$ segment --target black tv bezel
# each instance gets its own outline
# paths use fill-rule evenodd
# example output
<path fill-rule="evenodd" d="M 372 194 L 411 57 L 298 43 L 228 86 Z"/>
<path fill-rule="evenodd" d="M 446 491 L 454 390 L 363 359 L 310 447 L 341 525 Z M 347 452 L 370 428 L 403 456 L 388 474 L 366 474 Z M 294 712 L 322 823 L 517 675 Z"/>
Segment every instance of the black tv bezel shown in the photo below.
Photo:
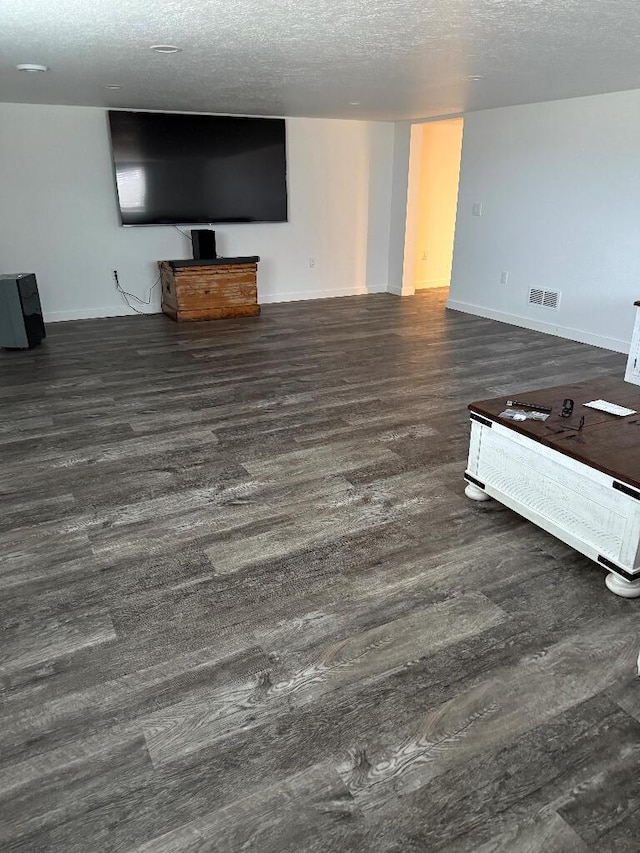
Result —
<path fill-rule="evenodd" d="M 288 166 L 289 154 L 287 124 L 286 118 L 274 116 L 253 116 L 237 114 L 193 112 L 188 111 L 154 110 L 115 108 L 106 108 L 105 113 L 105 120 L 111 158 L 112 173 L 114 185 L 116 206 L 120 227 L 127 228 L 141 228 L 206 226 L 223 225 L 254 225 L 258 224 L 273 225 L 287 224 L 289 220 L 289 188 L 288 184 L 289 174 Z M 285 160 L 284 169 L 285 219 L 273 219 L 232 220 L 224 219 L 216 220 L 190 221 L 178 220 L 170 222 L 128 223 L 123 222 L 117 178 L 116 161 L 109 117 L 111 113 L 204 116 L 212 118 L 230 118 L 281 121 L 283 125 Z"/>

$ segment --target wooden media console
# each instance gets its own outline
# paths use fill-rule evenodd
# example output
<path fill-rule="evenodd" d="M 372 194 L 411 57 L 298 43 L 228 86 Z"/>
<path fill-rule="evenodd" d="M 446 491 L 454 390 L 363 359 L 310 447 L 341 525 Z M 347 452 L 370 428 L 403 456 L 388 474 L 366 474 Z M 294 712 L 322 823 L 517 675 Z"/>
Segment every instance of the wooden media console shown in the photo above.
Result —
<path fill-rule="evenodd" d="M 208 260 L 175 260 L 159 262 L 162 290 L 162 311 L 176 321 L 189 321 L 206 320 L 259 315 L 260 309 L 257 299 L 257 264 L 260 260 L 258 256 L 219 258 Z"/>

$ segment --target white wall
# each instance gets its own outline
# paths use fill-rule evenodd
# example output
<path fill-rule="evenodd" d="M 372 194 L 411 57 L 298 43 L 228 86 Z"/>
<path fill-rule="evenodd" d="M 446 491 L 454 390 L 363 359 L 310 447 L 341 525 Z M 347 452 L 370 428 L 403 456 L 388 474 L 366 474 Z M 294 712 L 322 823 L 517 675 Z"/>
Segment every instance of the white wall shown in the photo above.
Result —
<path fill-rule="evenodd" d="M 0 254 L 2 272 L 36 272 L 47 321 L 131 313 L 115 290 L 111 272 L 117 268 L 123 288 L 144 297 L 157 275 L 156 260 L 191 257 L 190 242 L 170 226 L 123 228 L 119 226 L 105 111 L 97 108 L 7 104 L 0 104 Z M 296 118 L 287 120 L 289 223 L 215 226 L 219 255 L 261 255 L 257 285 L 261 303 L 386 290 L 388 276 L 393 143 L 393 124 Z M 159 311 L 158 287 L 150 310 Z M 309 257 L 315 257 L 316 267 L 310 268 Z"/>
<path fill-rule="evenodd" d="M 403 294 L 403 270 L 404 266 L 407 213 L 411 127 L 411 122 L 397 122 L 394 127 L 393 134 L 392 167 L 392 187 L 390 201 L 390 225 L 388 267 L 388 289 L 390 293 Z M 414 293 L 412 289 L 407 292 Z"/>
<path fill-rule="evenodd" d="M 640 90 L 466 114 L 450 300 L 451 307 L 621 351 L 628 350 L 634 318 L 633 302 L 640 297 Z M 558 312 L 527 305 L 528 290 L 531 286 L 561 290 L 562 296 Z M 472 204 L 482 203 L 482 217 L 472 216 Z M 502 270 L 509 272 L 508 284 L 499 283 Z"/>

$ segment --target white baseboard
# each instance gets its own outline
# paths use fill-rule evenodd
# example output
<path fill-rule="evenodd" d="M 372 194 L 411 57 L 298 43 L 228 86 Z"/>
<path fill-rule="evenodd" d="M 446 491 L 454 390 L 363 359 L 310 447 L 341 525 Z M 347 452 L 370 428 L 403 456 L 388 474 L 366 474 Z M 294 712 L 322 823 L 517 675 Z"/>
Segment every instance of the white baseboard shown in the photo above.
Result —
<path fill-rule="evenodd" d="M 271 294 L 258 294 L 258 300 L 260 304 L 269 304 L 293 301 L 298 301 L 360 295 L 365 295 L 373 293 L 382 293 L 387 292 L 387 286 L 384 284 L 380 285 L 369 285 L 366 287 L 348 287 L 324 289 L 299 291 L 288 291 Z"/>
<path fill-rule="evenodd" d="M 258 294 L 258 300 L 260 304 L 267 304 L 294 301 L 299 301 L 387 292 L 387 284 L 379 284 L 366 287 L 348 287 L 306 291 L 291 291 L 272 294 Z M 45 322 L 52 323 L 72 320 L 91 319 L 111 317 L 131 316 L 137 313 L 123 305 L 82 309 L 63 311 L 44 312 Z M 149 306 L 140 306 L 140 312 L 146 314 L 157 314 L 162 312 L 159 304 Z"/>
<path fill-rule="evenodd" d="M 421 289 L 439 288 L 446 287 L 450 286 L 450 280 L 445 278 L 440 279 L 420 280 L 415 281 L 414 286 L 416 290 Z"/>
<path fill-rule="evenodd" d="M 73 320 L 92 319 L 112 317 L 133 316 L 136 312 L 124 306 L 119 306 L 78 309 L 66 311 L 53 311 L 55 312 L 44 311 L 44 320 L 48 323 L 52 323 Z M 154 314 L 161 313 L 161 309 L 159 305 L 154 305 L 150 306 L 140 306 L 139 311 L 145 314 Z"/>
<path fill-rule="evenodd" d="M 449 299 L 446 304 L 447 308 L 474 315 L 549 334 L 623 353 L 628 353 L 630 348 L 630 342 L 615 338 L 595 334 L 582 330 L 511 314 L 456 300 Z"/>
<path fill-rule="evenodd" d="M 414 290 L 412 287 L 409 289 L 403 289 L 402 285 L 390 284 L 385 289 L 386 292 L 396 295 L 401 296 L 410 296 L 414 295 Z"/>

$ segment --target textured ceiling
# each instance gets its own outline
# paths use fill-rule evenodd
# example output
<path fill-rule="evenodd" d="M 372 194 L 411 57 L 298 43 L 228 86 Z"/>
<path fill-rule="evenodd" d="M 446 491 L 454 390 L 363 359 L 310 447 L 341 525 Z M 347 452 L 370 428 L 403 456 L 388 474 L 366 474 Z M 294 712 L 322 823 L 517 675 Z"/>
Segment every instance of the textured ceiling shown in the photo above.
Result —
<path fill-rule="evenodd" d="M 0 101 L 87 105 L 265 115 L 289 115 L 389 119 L 416 118 L 640 87 L 640 0 L 295 0 L 78 0 L 0 0 Z M 14 69 L 19 62 L 34 62 L 51 66 L 48 74 L 28 74 Z M 152 53 L 150 44 L 178 44 L 184 51 L 168 56 Z M 104 84 L 121 84 L 121 91 L 107 91 Z M 481 75 L 485 78 L 473 83 L 468 75 Z"/>

